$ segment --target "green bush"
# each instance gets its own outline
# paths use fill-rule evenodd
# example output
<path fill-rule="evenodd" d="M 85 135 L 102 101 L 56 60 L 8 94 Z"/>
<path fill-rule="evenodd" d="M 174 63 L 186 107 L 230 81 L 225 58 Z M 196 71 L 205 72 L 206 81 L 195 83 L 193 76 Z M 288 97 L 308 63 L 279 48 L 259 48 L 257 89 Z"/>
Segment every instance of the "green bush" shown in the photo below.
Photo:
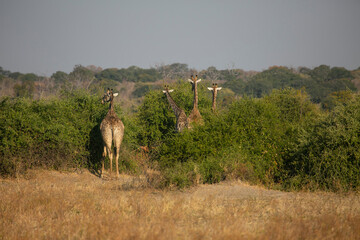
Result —
<path fill-rule="evenodd" d="M 360 186 L 360 155 L 359 151 L 360 145 L 360 97 L 356 96 L 354 99 L 350 100 L 346 103 L 340 104 L 328 115 L 311 124 L 305 135 L 299 135 L 299 145 L 295 147 L 286 160 L 285 168 L 288 174 L 286 184 L 290 188 L 301 188 L 305 187 L 312 189 L 334 190 L 332 191 L 356 189 Z"/>
<path fill-rule="evenodd" d="M 74 92 L 65 94 L 59 99 L 33 101 L 28 99 L 18 98 L 15 99 L 3 98 L 0 103 L 0 159 L 0 175 L 12 175 L 30 168 L 39 166 L 43 167 L 56 169 L 64 167 L 83 167 L 98 168 L 103 149 L 99 126 L 108 109 L 108 105 L 101 105 L 98 96 L 92 96 L 83 92 Z M 133 146 L 132 136 L 125 135 L 124 142 L 127 142 L 121 146 L 125 149 Z M 131 120 L 123 119 L 128 128 L 135 128 L 130 124 Z M 134 164 L 127 161 L 129 167 Z"/>
<path fill-rule="evenodd" d="M 211 110 L 211 94 L 201 82 L 199 86 L 199 108 L 204 120 L 204 125 L 197 125 L 180 133 L 175 133 L 175 116 L 163 92 L 159 90 L 150 90 L 146 95 L 136 114 L 123 114 L 119 106 L 115 109 L 125 125 L 125 134 L 120 153 L 120 170 L 135 173 L 139 170 L 135 154 L 135 150 L 140 146 L 147 146 L 151 149 L 149 166 L 156 166 L 161 173 L 162 186 L 186 187 L 200 183 L 215 183 L 228 179 L 241 179 L 284 189 L 320 189 L 336 191 L 358 189 L 360 184 L 360 154 L 358 150 L 360 146 L 360 96 L 348 91 L 334 94 L 331 111 L 322 111 L 319 106 L 311 103 L 310 98 L 304 91 L 290 88 L 275 90 L 269 95 L 258 99 L 247 97 L 235 100 L 225 108 L 220 108 L 215 115 Z M 13 175 L 33 167 L 42 167 L 56 169 L 64 167 L 85 167 L 96 170 L 100 167 L 100 161 L 103 148 L 99 125 L 108 110 L 108 106 L 99 104 L 99 97 L 83 92 L 67 92 L 57 99 L 35 101 L 21 98 L 1 98 L 0 103 L 0 175 Z M 171 94 L 177 103 L 189 115 L 193 106 L 193 95 L 190 84 L 183 81 L 173 85 L 174 90 Z"/>
<path fill-rule="evenodd" d="M 19 98 L 13 100 L 6 98 L 1 100 L 0 109 L 0 120 L 1 124 L 0 128 L 1 138 L 0 155 L 3 160 L 0 168 L 1 174 L 13 174 L 35 166 L 42 166 L 56 169 L 63 166 L 76 166 L 81 167 L 86 166 L 89 153 L 90 133 L 92 129 L 104 115 L 106 111 L 98 102 L 97 98 L 91 97 L 80 93 L 60 100 L 40 101 L 35 101 Z"/>
<path fill-rule="evenodd" d="M 166 98 L 165 94 L 160 90 L 150 90 L 146 95 L 143 102 L 138 109 L 138 118 L 140 131 L 138 137 L 139 144 L 145 146 L 158 146 L 168 135 L 172 135 L 174 134 L 176 119 L 171 107 Z M 188 117 L 193 107 L 193 94 L 191 90 L 191 85 L 183 80 L 170 87 L 175 89 L 171 94 L 172 97 L 179 107 L 185 110 Z M 210 114 L 211 104 L 211 98 L 205 86 L 198 84 L 199 104 L 199 109 L 203 117 Z"/>
<path fill-rule="evenodd" d="M 159 163 L 160 168 L 162 169 L 169 184 L 184 185 L 184 176 L 190 176 L 199 175 L 200 182 L 207 183 L 214 183 L 234 176 L 254 182 L 269 184 L 275 184 L 282 181 L 283 167 L 283 158 L 290 149 L 296 144 L 297 136 L 302 129 L 302 125 L 316 114 L 318 110 L 310 101 L 308 96 L 300 90 L 287 89 L 280 91 L 275 91 L 269 96 L 262 99 L 244 98 L 236 101 L 227 109 L 216 115 L 210 114 L 206 116 L 204 125 L 177 134 L 167 135 L 163 138 L 159 147 L 152 155 Z M 179 169 L 181 165 L 188 166 L 181 170 L 170 171 L 175 168 Z M 188 184 L 194 181 L 189 179 Z M 185 169 L 190 172 L 184 173 Z M 197 169 L 196 174 L 193 169 Z"/>

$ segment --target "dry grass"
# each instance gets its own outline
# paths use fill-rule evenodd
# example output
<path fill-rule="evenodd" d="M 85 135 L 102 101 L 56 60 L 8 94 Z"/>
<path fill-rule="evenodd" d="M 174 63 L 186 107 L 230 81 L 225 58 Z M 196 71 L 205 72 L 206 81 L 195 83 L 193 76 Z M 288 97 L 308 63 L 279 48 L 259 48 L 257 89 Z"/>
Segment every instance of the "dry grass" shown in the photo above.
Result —
<path fill-rule="evenodd" d="M 356 194 L 310 193 L 287 193 L 267 190 L 237 182 L 201 186 L 183 191 L 160 191 L 147 186 L 145 179 L 123 176 L 119 180 L 111 179 L 100 179 L 88 173 L 65 173 L 45 171 L 33 171 L 26 179 L 0 180 L 0 239 L 255 239 L 360 239 L 360 196 Z"/>

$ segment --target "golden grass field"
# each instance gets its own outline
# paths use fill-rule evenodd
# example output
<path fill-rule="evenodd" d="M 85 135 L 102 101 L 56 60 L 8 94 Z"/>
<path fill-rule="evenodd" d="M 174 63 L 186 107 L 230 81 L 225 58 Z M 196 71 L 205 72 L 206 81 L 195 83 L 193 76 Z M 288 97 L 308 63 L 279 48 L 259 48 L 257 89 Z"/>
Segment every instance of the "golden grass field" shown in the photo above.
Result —
<path fill-rule="evenodd" d="M 340 194 L 319 192 L 314 193 L 304 192 L 289 193 L 271 190 L 241 182 L 229 182 L 213 185 L 201 185 L 185 190 L 160 190 L 150 187 L 144 177 L 136 177 L 121 175 L 120 179 L 101 179 L 84 170 L 82 173 L 33 170 L 25 176 L 15 179 L 0 179 L 0 239 L 360 239 L 360 195 L 355 193 Z"/>

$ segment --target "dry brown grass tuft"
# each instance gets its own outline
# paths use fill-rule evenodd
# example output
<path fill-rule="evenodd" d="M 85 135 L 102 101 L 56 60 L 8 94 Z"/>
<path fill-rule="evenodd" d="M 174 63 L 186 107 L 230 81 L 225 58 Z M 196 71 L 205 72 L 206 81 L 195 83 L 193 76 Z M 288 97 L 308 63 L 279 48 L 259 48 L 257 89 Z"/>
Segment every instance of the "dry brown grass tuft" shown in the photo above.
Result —
<path fill-rule="evenodd" d="M 317 193 L 284 193 L 247 185 L 241 182 L 224 183 L 216 185 L 204 185 L 184 191 L 161 191 L 149 187 L 146 177 L 134 177 L 122 175 L 120 179 L 100 179 L 88 173 L 66 173 L 43 171 L 34 171 L 28 179 L 0 180 L 0 239 L 196 239 L 360 239 L 360 196 L 354 193 L 349 194 Z"/>

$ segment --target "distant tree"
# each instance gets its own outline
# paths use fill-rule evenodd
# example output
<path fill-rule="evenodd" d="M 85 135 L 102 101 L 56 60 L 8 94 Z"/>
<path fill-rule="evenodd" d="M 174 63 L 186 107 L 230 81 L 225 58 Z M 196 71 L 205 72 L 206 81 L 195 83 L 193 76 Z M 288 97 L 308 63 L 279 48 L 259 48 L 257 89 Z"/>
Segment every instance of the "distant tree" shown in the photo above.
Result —
<path fill-rule="evenodd" d="M 27 73 L 29 74 L 25 74 L 20 77 L 21 80 L 24 81 L 32 81 L 34 82 L 39 79 L 39 76 L 36 75 L 32 73 Z"/>
<path fill-rule="evenodd" d="M 104 79 L 98 80 L 94 82 L 94 83 L 90 85 L 89 90 L 92 94 L 99 95 L 103 94 L 106 89 L 108 88 L 112 89 L 110 88 L 116 89 L 118 85 L 118 82 L 110 79 Z"/>
<path fill-rule="evenodd" d="M 53 74 L 52 74 L 51 78 L 55 80 L 54 81 L 56 85 L 61 85 L 65 83 L 68 79 L 68 77 L 69 77 L 67 73 L 60 71 L 58 71 Z"/>
<path fill-rule="evenodd" d="M 216 67 L 212 66 L 210 67 L 208 67 L 206 71 L 203 71 L 202 77 L 205 79 L 213 81 L 218 81 L 220 79 L 221 75 L 220 71 L 217 70 Z"/>
<path fill-rule="evenodd" d="M 143 69 L 136 66 L 132 66 L 126 69 L 120 69 L 119 71 L 123 77 L 123 79 L 126 79 L 127 81 L 134 82 L 153 82 L 159 79 L 160 77 L 159 73 L 154 69 Z"/>
<path fill-rule="evenodd" d="M 15 79 L 15 80 L 20 79 L 20 78 L 23 74 L 19 72 L 12 72 L 14 73 L 10 73 L 9 76 L 10 78 Z"/>
<path fill-rule="evenodd" d="M 186 77 L 187 74 L 188 76 L 190 71 L 187 64 L 175 63 L 174 64 L 168 65 L 164 65 L 162 64 L 155 66 L 155 68 L 160 75 L 161 78 L 165 80 L 169 80 L 173 79 L 182 78 Z"/>
<path fill-rule="evenodd" d="M 183 75 L 189 72 L 189 69 L 187 64 L 178 63 L 174 63 L 170 65 L 169 64 L 169 68 L 173 71 L 172 72 L 176 74 L 176 76 L 180 77 L 185 76 Z"/>
<path fill-rule="evenodd" d="M 330 72 L 331 71 L 329 66 L 325 65 L 321 65 L 315 68 L 311 71 L 310 70 L 309 74 L 314 80 L 321 81 L 325 81 L 329 80 L 329 76 Z"/>
<path fill-rule="evenodd" d="M 299 67 L 299 71 L 298 69 L 299 73 L 306 74 L 308 74 L 309 75 L 311 71 L 312 70 L 306 67 Z"/>
<path fill-rule="evenodd" d="M 109 69 L 104 69 L 104 70 L 96 74 L 96 78 L 99 80 L 104 79 L 108 79 L 120 82 L 122 82 L 124 77 L 119 71 L 117 68 L 107 68 Z"/>
<path fill-rule="evenodd" d="M 93 72 L 86 68 L 81 65 L 75 65 L 75 66 L 73 70 L 69 75 L 69 80 L 73 87 L 75 87 L 75 89 L 79 89 L 83 88 L 84 89 L 89 89 L 89 87 L 94 80 L 95 78 Z"/>
<path fill-rule="evenodd" d="M 330 69 L 329 78 L 332 79 L 337 79 L 346 78 L 351 79 L 353 78 L 351 72 L 346 69 L 343 67 L 334 67 Z"/>
<path fill-rule="evenodd" d="M 246 87 L 244 89 L 246 94 L 251 95 L 257 97 L 261 97 L 265 95 L 270 93 L 272 89 L 281 89 L 286 87 L 301 88 L 304 86 L 304 79 L 300 75 L 295 73 L 290 69 L 286 67 L 281 67 L 275 66 L 268 69 L 258 74 L 253 77 L 246 83 Z"/>
<path fill-rule="evenodd" d="M 274 89 L 274 88 L 271 82 L 264 79 L 256 79 L 249 81 L 244 88 L 244 93 L 248 95 L 253 96 L 257 98 L 260 98 L 267 94 L 269 94 L 272 89 Z"/>
<path fill-rule="evenodd" d="M 0 65 L 0 75 L 8 77 L 9 76 L 11 72 L 6 70 L 4 70 Z"/>
<path fill-rule="evenodd" d="M 153 68 L 149 68 L 151 69 L 143 69 L 139 75 L 137 76 L 139 77 L 138 81 L 143 82 L 154 82 L 160 79 L 161 78 L 159 73 Z"/>
<path fill-rule="evenodd" d="M 33 98 L 34 93 L 35 89 L 35 85 L 34 81 L 23 81 L 22 83 L 18 83 L 14 85 L 14 92 L 16 97 Z"/>
<path fill-rule="evenodd" d="M 114 68 L 106 69 L 96 74 L 96 78 L 99 80 L 106 79 L 112 80 L 120 82 L 126 81 L 131 82 L 152 82 L 156 81 L 160 78 L 160 74 L 157 70 L 153 68 L 147 69 L 143 69 L 136 66 L 130 66 L 130 67 L 126 69 L 127 68 L 118 69 Z"/>
<path fill-rule="evenodd" d="M 53 94 L 57 94 L 55 93 L 60 89 L 56 86 L 54 78 L 44 77 L 40 78 L 39 79 L 39 80 L 35 82 L 35 88 L 38 100 L 39 99 L 41 99 Z"/>
<path fill-rule="evenodd" d="M 135 87 L 137 88 L 132 92 L 132 96 L 137 98 L 145 96 L 147 92 L 149 92 L 151 88 L 149 84 L 141 84 Z"/>
<path fill-rule="evenodd" d="M 8 77 L 7 77 L 0 75 L 0 96 L 13 96 L 13 94 L 15 82 L 14 80 Z"/>
<path fill-rule="evenodd" d="M 89 65 L 87 66 L 86 67 L 86 68 L 94 73 L 97 73 L 102 71 L 103 69 L 100 67 L 93 65 Z"/>
<path fill-rule="evenodd" d="M 235 93 L 241 95 L 245 92 L 245 89 L 244 89 L 246 85 L 242 79 L 234 79 L 232 80 L 226 81 L 223 86 L 230 89 Z"/>
<path fill-rule="evenodd" d="M 241 69 L 229 68 L 228 69 L 221 71 L 222 75 L 222 78 L 225 80 L 232 80 L 239 79 L 246 80 L 246 76 L 245 71 Z"/>

